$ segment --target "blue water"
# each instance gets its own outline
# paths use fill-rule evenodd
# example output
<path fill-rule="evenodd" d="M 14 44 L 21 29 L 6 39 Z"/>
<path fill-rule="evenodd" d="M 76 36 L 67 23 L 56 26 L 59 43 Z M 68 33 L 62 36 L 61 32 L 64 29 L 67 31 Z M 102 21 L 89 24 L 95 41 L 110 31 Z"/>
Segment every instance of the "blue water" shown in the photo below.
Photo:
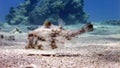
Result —
<path fill-rule="evenodd" d="M 21 3 L 25 1 L 23 0 L 0 0 L 0 22 L 4 22 L 5 20 L 5 15 L 9 13 L 10 6 L 11 8 L 12 6 L 15 7 L 19 5 Z"/>
<path fill-rule="evenodd" d="M 99 21 L 103 21 L 113 19 L 120 19 L 120 0 L 84 0 L 85 2 L 85 7 L 84 7 L 86 12 L 90 15 L 90 16 L 89 20 L 93 21 L 97 21 L 95 22 Z"/>
<path fill-rule="evenodd" d="M 88 15 L 89 13 L 90 17 L 89 20 L 92 21 L 97 21 L 95 22 L 100 21 L 101 21 L 113 19 L 120 19 L 120 0 L 84 0 L 84 3 L 85 7 L 84 5 L 85 13 L 86 11 Z M 21 3 L 25 1 L 23 0 L 0 0 L 0 22 L 4 22 L 5 20 L 5 15 L 8 14 L 9 10 L 9 9 L 11 6 L 15 7 L 19 5 Z"/>

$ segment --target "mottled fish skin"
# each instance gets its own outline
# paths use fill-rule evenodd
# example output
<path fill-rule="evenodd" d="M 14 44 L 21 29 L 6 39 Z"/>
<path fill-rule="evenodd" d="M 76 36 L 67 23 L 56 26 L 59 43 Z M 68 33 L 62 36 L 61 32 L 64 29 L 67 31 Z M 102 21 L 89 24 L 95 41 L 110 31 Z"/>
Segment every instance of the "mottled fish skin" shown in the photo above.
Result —
<path fill-rule="evenodd" d="M 90 23 L 87 24 L 80 29 L 76 30 L 66 30 L 59 28 L 60 27 L 52 24 L 48 27 L 50 28 L 46 27 L 44 27 L 45 25 L 44 25 L 41 27 L 34 30 L 28 34 L 28 45 L 25 47 L 29 47 L 27 49 L 31 48 L 36 49 L 46 50 L 51 49 L 53 49 L 60 48 L 58 47 L 64 45 L 65 41 L 71 40 L 71 38 L 84 33 L 87 32 L 93 31 L 93 25 Z M 46 22 L 44 23 L 46 24 Z M 62 21 L 61 22 L 62 24 Z"/>

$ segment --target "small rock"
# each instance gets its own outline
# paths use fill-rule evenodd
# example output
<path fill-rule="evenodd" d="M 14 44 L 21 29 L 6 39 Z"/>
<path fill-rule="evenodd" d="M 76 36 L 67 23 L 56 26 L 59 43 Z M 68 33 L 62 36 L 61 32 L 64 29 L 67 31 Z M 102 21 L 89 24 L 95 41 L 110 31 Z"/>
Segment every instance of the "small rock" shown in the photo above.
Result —
<path fill-rule="evenodd" d="M 0 35 L 0 39 L 3 39 L 5 37 L 2 35 Z"/>

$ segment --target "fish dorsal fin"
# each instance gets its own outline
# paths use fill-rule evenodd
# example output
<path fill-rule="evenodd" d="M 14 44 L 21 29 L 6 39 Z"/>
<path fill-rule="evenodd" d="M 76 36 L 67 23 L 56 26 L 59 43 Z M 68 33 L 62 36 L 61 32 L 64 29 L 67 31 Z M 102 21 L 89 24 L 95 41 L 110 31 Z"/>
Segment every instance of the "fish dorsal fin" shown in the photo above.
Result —
<path fill-rule="evenodd" d="M 66 24 L 65 23 L 60 17 L 58 20 L 58 26 L 62 27 Z"/>

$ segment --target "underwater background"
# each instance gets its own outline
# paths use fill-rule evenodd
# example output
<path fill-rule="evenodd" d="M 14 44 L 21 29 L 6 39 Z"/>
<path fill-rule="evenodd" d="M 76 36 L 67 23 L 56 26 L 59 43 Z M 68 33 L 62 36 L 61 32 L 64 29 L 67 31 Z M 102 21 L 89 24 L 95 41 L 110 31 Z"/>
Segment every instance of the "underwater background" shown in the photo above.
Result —
<path fill-rule="evenodd" d="M 89 0 L 84 0 L 84 7 L 83 7 L 85 12 L 89 15 L 89 21 L 99 22 L 99 21 L 114 20 L 112 19 L 116 20 L 120 19 L 120 0 L 91 0 L 93 1 Z M 10 7 L 14 7 L 15 8 L 21 4 L 19 3 L 22 3 L 26 1 L 24 0 L 11 0 L 13 1 L 5 0 L 0 0 L 0 22 L 6 22 L 5 17 L 9 12 L 10 11 Z M 70 6 L 69 8 L 71 8 Z"/>
<path fill-rule="evenodd" d="M 1 31 L 3 31 L 7 32 L 11 31 L 17 27 L 19 27 L 22 31 L 26 33 L 27 32 L 30 30 L 34 30 L 35 29 L 43 24 L 45 20 L 49 20 L 53 24 L 57 25 L 61 25 L 64 26 L 65 29 L 72 29 L 70 30 L 78 29 L 83 25 L 90 22 L 93 23 L 95 31 L 91 32 L 91 34 L 98 35 L 103 35 L 120 33 L 120 28 L 115 28 L 117 29 L 113 31 L 112 29 L 116 27 L 114 26 L 119 26 L 120 24 L 120 0 L 91 0 L 55 0 L 57 1 L 51 0 L 11 0 L 13 1 L 5 0 L 0 0 L 0 27 Z M 59 23 L 59 20 L 62 20 L 62 23 Z M 111 27 L 106 27 L 108 26 L 113 26 Z"/>
<path fill-rule="evenodd" d="M 0 68 L 120 68 L 120 0 L 0 0 Z M 45 47 L 46 49 L 43 48 Z"/>

